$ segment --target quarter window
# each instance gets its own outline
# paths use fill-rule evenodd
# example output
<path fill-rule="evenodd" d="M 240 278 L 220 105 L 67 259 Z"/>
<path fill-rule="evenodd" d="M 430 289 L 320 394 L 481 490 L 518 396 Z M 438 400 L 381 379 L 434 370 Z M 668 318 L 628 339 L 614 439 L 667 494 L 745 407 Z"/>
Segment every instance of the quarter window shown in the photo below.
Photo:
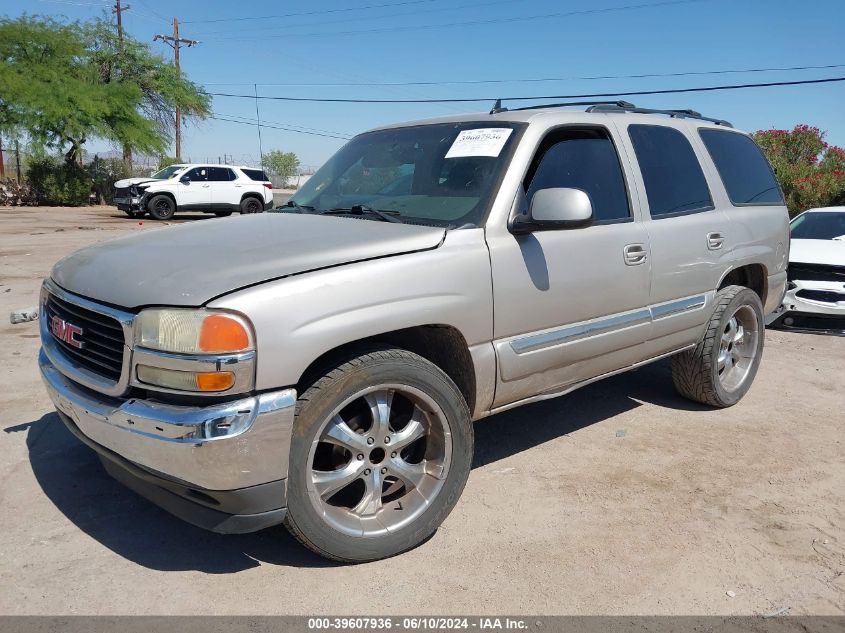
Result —
<path fill-rule="evenodd" d="M 526 180 L 526 196 L 529 205 L 535 192 L 546 188 L 573 188 L 582 190 L 588 194 L 592 203 L 595 223 L 604 223 L 628 220 L 631 216 L 626 187 L 617 152 L 612 141 L 603 129 L 585 129 L 551 133 L 542 143 Z"/>
<path fill-rule="evenodd" d="M 630 125 L 628 129 L 644 181 L 651 218 L 665 217 L 712 209 L 713 203 L 702 169 L 691 145 L 683 133 L 671 127 L 652 125 Z"/>
<path fill-rule="evenodd" d="M 718 171 L 731 202 L 735 205 L 772 204 L 779 205 L 784 203 L 781 191 L 768 162 L 760 149 L 750 137 L 740 133 L 711 129 L 701 129 L 699 133 Z"/>

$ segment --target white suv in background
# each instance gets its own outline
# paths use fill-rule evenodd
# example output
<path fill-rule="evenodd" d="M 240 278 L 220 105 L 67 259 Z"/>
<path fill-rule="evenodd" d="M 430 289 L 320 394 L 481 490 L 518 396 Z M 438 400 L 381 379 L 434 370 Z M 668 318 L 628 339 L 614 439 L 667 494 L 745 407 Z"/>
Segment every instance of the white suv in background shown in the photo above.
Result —
<path fill-rule="evenodd" d="M 193 164 L 178 164 L 164 168 L 149 178 L 132 178 L 115 182 L 114 204 L 133 218 L 141 217 L 146 213 L 156 220 L 169 220 L 176 212 L 193 211 L 213 213 L 218 216 L 229 216 L 234 210 L 244 214 L 259 213 L 272 207 L 273 200 L 272 185 L 263 169 L 240 166 Z"/>

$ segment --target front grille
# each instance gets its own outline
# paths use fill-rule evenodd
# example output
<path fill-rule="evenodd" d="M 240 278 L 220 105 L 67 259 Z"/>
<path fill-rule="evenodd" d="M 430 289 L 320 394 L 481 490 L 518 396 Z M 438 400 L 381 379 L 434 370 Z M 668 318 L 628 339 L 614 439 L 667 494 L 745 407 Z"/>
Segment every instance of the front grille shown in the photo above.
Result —
<path fill-rule="evenodd" d="M 787 270 L 788 281 L 803 280 L 833 282 L 841 282 L 845 283 L 845 267 L 830 265 L 799 263 L 790 263 Z"/>
<path fill-rule="evenodd" d="M 115 188 L 114 197 L 117 198 L 124 198 L 131 197 L 131 192 L 129 187 L 122 188 Z"/>
<path fill-rule="evenodd" d="M 83 344 L 80 350 L 55 336 L 53 338 L 65 356 L 79 365 L 99 375 L 115 381 L 120 379 L 122 370 L 124 351 L 124 337 L 122 325 L 113 317 L 93 311 L 49 294 L 45 305 L 48 329 L 52 332 L 51 325 L 54 316 L 66 322 L 82 328 L 82 333 L 75 338 Z"/>
<path fill-rule="evenodd" d="M 841 293 L 832 291 L 808 289 L 801 289 L 795 295 L 805 299 L 834 304 L 838 302 L 845 301 L 845 293 Z"/>

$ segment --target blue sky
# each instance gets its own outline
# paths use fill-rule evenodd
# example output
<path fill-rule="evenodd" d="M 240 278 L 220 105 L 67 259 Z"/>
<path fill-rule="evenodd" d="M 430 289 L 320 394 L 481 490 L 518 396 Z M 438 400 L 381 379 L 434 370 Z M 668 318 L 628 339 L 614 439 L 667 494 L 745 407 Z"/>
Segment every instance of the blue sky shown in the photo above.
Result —
<path fill-rule="evenodd" d="M 132 8 L 124 14 L 125 29 L 137 38 L 150 42 L 155 33 L 169 33 L 174 14 L 182 24 L 182 36 L 200 40 L 200 46 L 182 51 L 182 69 L 211 92 L 252 93 L 256 82 L 261 95 L 317 97 L 410 99 L 563 94 L 657 89 L 845 76 L 845 68 L 699 76 L 587 80 L 580 77 L 843 64 L 842 25 L 845 21 L 845 1 L 829 0 L 803 2 L 770 0 L 692 0 L 637 8 L 559 16 L 549 14 L 656 4 L 658 0 L 327 0 L 223 2 L 219 0 L 127 0 Z M 845 146 L 845 83 L 629 98 L 640 106 L 689 108 L 732 121 L 737 127 L 750 130 L 808 123 L 827 131 L 829 142 Z M 346 136 L 383 123 L 483 109 L 479 104 L 354 104 L 302 103 L 261 100 L 262 121 Z M 256 163 L 259 153 L 255 126 L 208 120 L 185 129 L 182 156 L 196 160 L 216 159 L 226 153 L 239 162 Z M 297 152 L 304 164 L 318 166 L 342 144 L 342 140 L 267 128 L 262 130 L 263 148 Z M 15 16 L 23 12 L 82 19 L 98 16 L 113 3 L 107 0 L 0 0 L 0 14 Z M 255 119 L 255 100 L 216 97 L 212 108 L 221 116 Z M 399 86 L 373 86 L 366 83 L 467 81 L 566 77 L 563 81 Z M 154 49 L 171 56 L 170 48 L 156 42 Z M 344 9 L 389 4 L 396 5 L 350 11 Z M 105 147 L 94 142 L 89 151 Z"/>

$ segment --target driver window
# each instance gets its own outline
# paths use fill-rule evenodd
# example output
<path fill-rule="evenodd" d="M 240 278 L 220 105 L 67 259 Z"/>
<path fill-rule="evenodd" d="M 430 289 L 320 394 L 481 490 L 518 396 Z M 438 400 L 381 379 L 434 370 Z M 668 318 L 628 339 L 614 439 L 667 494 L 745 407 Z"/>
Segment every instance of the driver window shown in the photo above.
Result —
<path fill-rule="evenodd" d="M 186 176 L 191 182 L 203 181 L 207 181 L 207 168 L 195 168 L 187 172 Z"/>
<path fill-rule="evenodd" d="M 571 129 L 549 133 L 540 146 L 524 184 L 528 205 L 537 190 L 549 188 L 573 188 L 582 190 L 587 193 L 593 206 L 594 224 L 610 223 L 631 220 L 631 212 L 624 179 L 616 148 L 607 132 L 601 128 Z"/>

